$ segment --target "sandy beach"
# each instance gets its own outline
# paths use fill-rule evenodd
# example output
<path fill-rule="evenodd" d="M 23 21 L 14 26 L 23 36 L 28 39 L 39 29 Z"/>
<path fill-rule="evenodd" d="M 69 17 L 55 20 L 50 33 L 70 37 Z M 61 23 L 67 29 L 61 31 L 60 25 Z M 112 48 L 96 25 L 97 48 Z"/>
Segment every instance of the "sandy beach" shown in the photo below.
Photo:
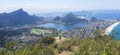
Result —
<path fill-rule="evenodd" d="M 116 25 L 120 24 L 120 22 L 117 22 L 115 23 L 110 26 L 105 30 L 105 34 L 107 35 L 111 32 L 114 27 L 116 27 Z"/>

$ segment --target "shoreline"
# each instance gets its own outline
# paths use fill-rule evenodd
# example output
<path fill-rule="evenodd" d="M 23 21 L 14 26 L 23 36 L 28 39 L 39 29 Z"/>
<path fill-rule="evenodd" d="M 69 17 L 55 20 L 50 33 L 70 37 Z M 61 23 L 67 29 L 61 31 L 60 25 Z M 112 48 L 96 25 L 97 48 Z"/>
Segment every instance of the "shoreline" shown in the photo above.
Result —
<path fill-rule="evenodd" d="M 119 23 L 120 25 L 120 22 L 117 22 L 113 24 L 106 28 L 105 33 L 106 35 L 110 34 L 110 33 L 114 27 L 116 27 Z"/>

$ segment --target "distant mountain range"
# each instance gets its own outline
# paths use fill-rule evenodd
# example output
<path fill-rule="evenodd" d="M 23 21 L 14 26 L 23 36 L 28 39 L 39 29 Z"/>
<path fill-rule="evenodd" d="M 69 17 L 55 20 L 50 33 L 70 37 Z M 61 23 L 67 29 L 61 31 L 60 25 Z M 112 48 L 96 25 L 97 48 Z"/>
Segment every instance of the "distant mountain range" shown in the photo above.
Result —
<path fill-rule="evenodd" d="M 9 26 L 20 25 L 31 24 L 35 24 L 39 19 L 40 21 L 39 17 L 38 17 L 34 15 L 32 16 L 27 13 L 28 12 L 23 11 L 23 9 L 19 9 L 19 10 L 14 11 L 10 13 L 4 13 L 0 14 L 0 26 Z"/>
<path fill-rule="evenodd" d="M 76 15 L 83 15 L 87 17 L 88 18 L 97 17 L 95 18 L 104 19 L 120 19 L 120 10 L 94 10 L 92 11 L 81 11 L 71 12 L 74 13 Z M 65 17 L 63 16 L 69 13 L 70 12 L 57 12 L 55 13 L 40 14 L 37 14 L 37 16 L 50 16 L 57 17 L 55 16 Z"/>
<path fill-rule="evenodd" d="M 84 15 L 88 18 L 95 17 L 99 19 L 120 19 L 120 10 L 97 10 L 93 11 L 87 11 L 89 12 L 85 11 L 83 12 L 83 16 Z M 77 15 L 81 15 L 82 12 L 76 12 Z"/>
<path fill-rule="evenodd" d="M 49 17 L 53 15 L 53 22 L 58 22 L 64 24 L 73 24 L 79 22 L 83 23 L 86 22 L 84 23 L 88 22 L 88 20 L 80 18 L 77 17 L 80 16 L 85 16 L 87 18 L 93 18 L 94 17 L 98 19 L 98 18 L 101 19 L 120 19 L 120 10 L 99 10 L 97 11 L 85 11 L 75 12 L 69 13 L 65 12 L 61 13 L 51 13 Z M 8 13 L 1 13 L 0 16 L 0 27 L 5 26 L 12 26 L 21 25 L 32 24 L 41 23 L 41 21 L 44 22 L 45 18 L 44 16 L 42 17 L 41 18 L 42 14 L 41 16 L 31 15 L 30 15 L 22 9 L 21 9 Z M 92 21 L 94 21 L 93 19 Z"/>
<path fill-rule="evenodd" d="M 72 13 L 68 13 L 66 16 L 62 17 L 60 17 L 58 16 L 53 19 L 55 23 L 57 21 L 61 23 L 69 25 L 70 24 L 74 24 L 79 22 L 83 23 L 87 23 L 89 21 L 86 19 L 78 18 L 77 16 Z"/>

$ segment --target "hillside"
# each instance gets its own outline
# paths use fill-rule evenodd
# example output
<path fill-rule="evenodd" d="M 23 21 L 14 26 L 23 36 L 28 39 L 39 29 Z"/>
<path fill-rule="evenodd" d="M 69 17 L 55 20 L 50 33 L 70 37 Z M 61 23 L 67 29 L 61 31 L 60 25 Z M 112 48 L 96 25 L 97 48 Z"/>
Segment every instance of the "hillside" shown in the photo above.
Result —
<path fill-rule="evenodd" d="M 9 55 L 7 54 L 12 55 L 118 55 L 120 54 L 119 52 L 120 44 L 119 46 L 120 42 L 118 41 L 113 39 L 109 36 L 101 36 L 101 38 L 97 37 L 98 38 L 89 38 L 85 39 L 71 38 L 67 39 L 69 38 L 62 38 L 62 41 L 58 43 L 55 41 L 59 41 L 59 40 L 56 36 L 55 39 L 51 37 L 44 37 L 40 39 L 40 40 L 35 43 L 34 43 L 23 45 L 20 43 L 15 41 L 11 41 L 6 43 L 5 48 L 1 49 L 3 48 L 0 48 L 0 54 L 5 55 Z"/>
<path fill-rule="evenodd" d="M 53 20 L 56 22 L 56 21 L 60 21 L 59 22 L 67 25 L 72 24 L 79 23 L 77 22 L 83 23 L 87 23 L 89 21 L 86 19 L 78 18 L 77 16 L 72 13 L 69 13 L 63 17 L 59 17 L 59 16 L 54 18 Z"/>
<path fill-rule="evenodd" d="M 21 9 L 8 13 L 4 13 L 0 14 L 0 26 L 9 26 L 20 25 L 31 24 L 35 24 L 37 20 L 38 22 L 40 19 L 36 16 L 32 16 L 30 15 L 22 9 Z"/>

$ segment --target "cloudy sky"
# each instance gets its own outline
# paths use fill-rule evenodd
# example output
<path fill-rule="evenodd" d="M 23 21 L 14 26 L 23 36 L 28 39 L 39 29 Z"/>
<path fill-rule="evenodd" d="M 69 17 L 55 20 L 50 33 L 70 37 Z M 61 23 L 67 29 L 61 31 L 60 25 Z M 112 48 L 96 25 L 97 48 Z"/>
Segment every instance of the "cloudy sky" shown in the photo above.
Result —
<path fill-rule="evenodd" d="M 69 11 L 73 11 L 88 10 L 98 10 L 103 9 L 105 10 L 110 9 L 108 10 L 116 9 L 120 9 L 120 0 L 0 0 L 0 13 L 5 12 L 9 12 L 22 8 L 26 11 L 30 13 L 35 13 L 33 14 L 38 13 L 45 13 L 49 12 L 47 13 L 52 12 L 58 12 Z"/>

